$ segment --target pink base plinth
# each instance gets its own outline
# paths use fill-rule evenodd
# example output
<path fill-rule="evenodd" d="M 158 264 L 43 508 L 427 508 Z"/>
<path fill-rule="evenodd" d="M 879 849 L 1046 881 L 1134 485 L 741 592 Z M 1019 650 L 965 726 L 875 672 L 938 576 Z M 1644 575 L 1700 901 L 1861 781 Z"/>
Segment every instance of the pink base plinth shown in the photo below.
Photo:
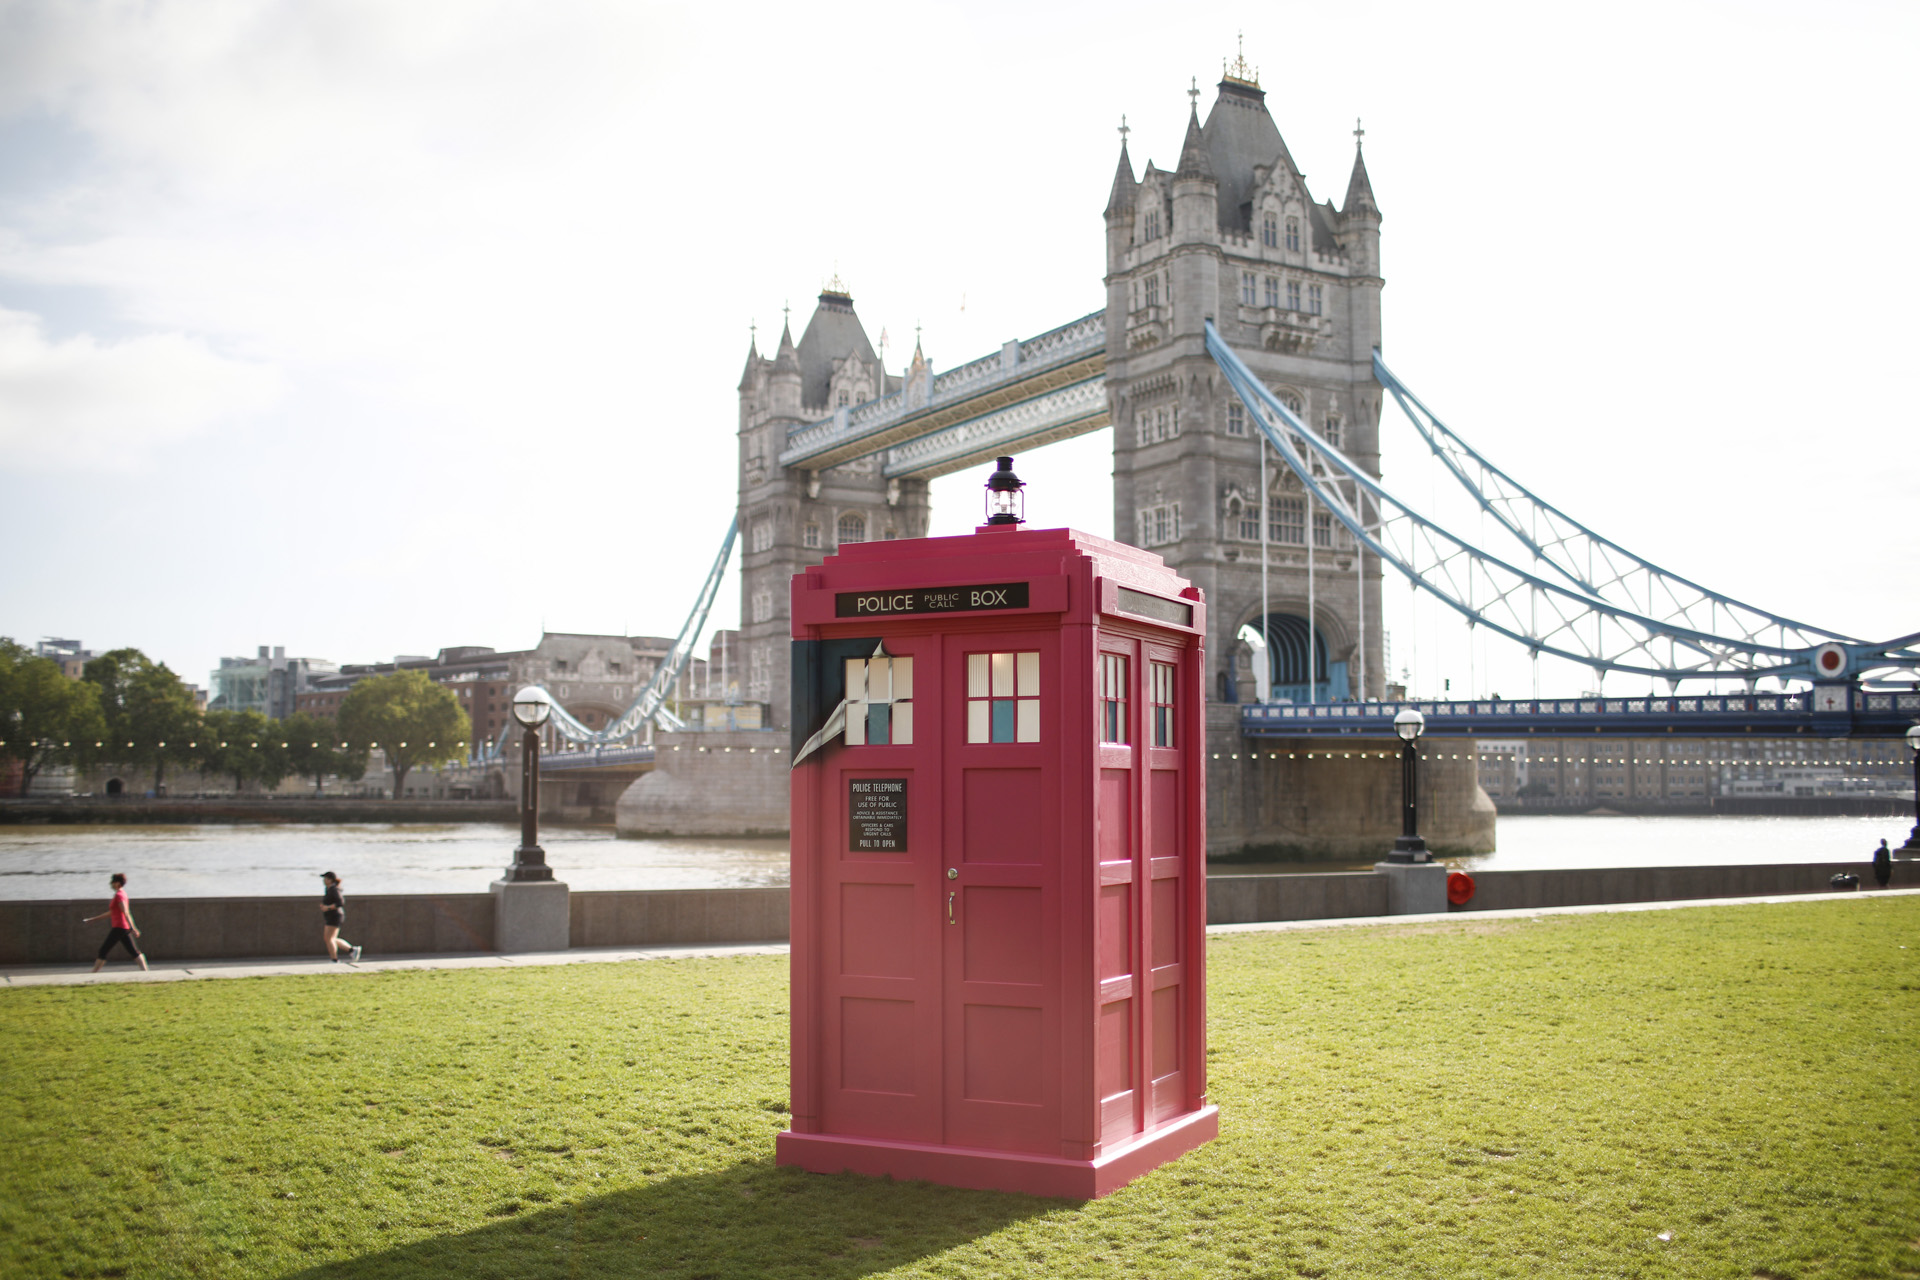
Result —
<path fill-rule="evenodd" d="M 850 1172 L 976 1189 L 1010 1191 L 1050 1197 L 1097 1199 L 1218 1136 L 1218 1108 L 1210 1105 L 1158 1127 L 1089 1161 L 1026 1154 L 829 1135 L 782 1132 L 776 1138 L 776 1163 L 820 1173 Z"/>

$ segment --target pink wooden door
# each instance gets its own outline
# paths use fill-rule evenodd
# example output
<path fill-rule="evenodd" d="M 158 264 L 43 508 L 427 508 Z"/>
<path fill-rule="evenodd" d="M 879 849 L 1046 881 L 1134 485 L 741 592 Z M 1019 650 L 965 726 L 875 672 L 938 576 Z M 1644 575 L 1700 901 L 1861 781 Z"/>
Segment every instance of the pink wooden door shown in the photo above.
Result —
<path fill-rule="evenodd" d="M 1192 891 L 1183 867 L 1191 823 L 1183 788 L 1184 770 L 1194 751 L 1180 705 L 1191 660 L 1180 648 L 1123 630 L 1105 629 L 1099 641 L 1095 677 L 1097 903 L 1095 917 L 1097 1036 L 1095 1079 L 1101 1141 L 1119 1142 L 1191 1107 L 1187 1056 L 1193 1043 L 1194 985 L 1188 982 Z"/>
<path fill-rule="evenodd" d="M 941 1140 L 941 936 L 934 927 L 942 906 L 940 722 L 937 639 L 889 638 L 885 688 L 874 674 L 871 687 L 849 685 L 850 713 L 857 727 L 826 756 L 832 780 L 819 812 L 820 1032 L 818 1052 L 822 1117 L 827 1133 L 936 1144 Z"/>
<path fill-rule="evenodd" d="M 941 667 L 942 745 L 945 751 L 944 855 L 938 923 L 943 962 L 944 1140 L 951 1145 L 1057 1153 L 1060 1136 L 1059 878 L 1061 689 L 1057 632 L 950 635 Z"/>

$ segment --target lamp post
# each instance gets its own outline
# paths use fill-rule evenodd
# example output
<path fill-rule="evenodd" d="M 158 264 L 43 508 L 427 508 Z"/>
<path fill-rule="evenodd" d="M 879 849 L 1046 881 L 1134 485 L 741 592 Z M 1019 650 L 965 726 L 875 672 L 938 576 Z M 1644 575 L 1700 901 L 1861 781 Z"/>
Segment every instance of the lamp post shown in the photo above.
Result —
<path fill-rule="evenodd" d="M 1915 823 L 1906 842 L 1899 852 L 1909 857 L 1920 858 L 1920 722 L 1909 727 L 1905 734 L 1905 740 L 1911 751 L 1914 764 L 1915 796 Z"/>
<path fill-rule="evenodd" d="M 528 686 L 516 693 L 511 705 L 512 715 L 523 727 L 521 802 L 521 843 L 514 853 L 514 861 L 503 878 L 511 882 L 552 881 L 552 870 L 546 863 L 544 851 L 538 844 L 538 790 L 539 730 L 550 718 L 553 700 L 545 690 L 537 686 Z"/>
<path fill-rule="evenodd" d="M 986 525 L 1015 527 L 1024 522 L 1024 484 L 1012 470 L 1013 458 L 1009 456 L 997 457 L 997 469 L 990 476 L 985 486 L 985 503 L 987 515 Z"/>
<path fill-rule="evenodd" d="M 1389 863 L 1425 863 L 1431 860 L 1425 841 L 1417 834 L 1417 741 L 1424 731 L 1424 715 L 1415 708 L 1405 708 L 1397 714 L 1394 721 L 1394 730 L 1403 743 L 1402 753 L 1402 830 L 1387 858 Z"/>

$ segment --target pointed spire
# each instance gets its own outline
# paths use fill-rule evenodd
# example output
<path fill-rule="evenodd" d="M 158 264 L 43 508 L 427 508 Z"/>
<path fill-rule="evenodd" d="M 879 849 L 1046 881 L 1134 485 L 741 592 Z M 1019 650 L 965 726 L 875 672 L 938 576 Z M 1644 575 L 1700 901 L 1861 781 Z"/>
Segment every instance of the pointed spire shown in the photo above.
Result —
<path fill-rule="evenodd" d="M 1129 131 L 1124 114 L 1119 129 L 1122 140 L 1122 146 L 1110 194 L 1109 202 L 1103 215 L 1109 219 L 1131 211 L 1135 207 L 1136 183 L 1128 150 L 1127 137 Z"/>
<path fill-rule="evenodd" d="M 796 348 L 790 329 L 790 318 L 783 319 L 783 330 L 777 349 L 774 363 L 776 372 L 790 372 L 798 374 L 799 366 Z M 787 308 L 783 308 L 783 315 L 787 312 Z"/>
<path fill-rule="evenodd" d="M 1364 161 L 1362 143 L 1364 132 L 1357 119 L 1355 132 L 1356 142 L 1356 154 L 1342 213 L 1342 217 L 1369 216 L 1378 220 L 1380 216 Z"/>
<path fill-rule="evenodd" d="M 1197 114 L 1197 96 L 1191 105 L 1189 124 L 1176 173 L 1176 179 L 1189 178 L 1198 178 L 1210 181 L 1216 180 L 1212 165 L 1202 134 Z"/>

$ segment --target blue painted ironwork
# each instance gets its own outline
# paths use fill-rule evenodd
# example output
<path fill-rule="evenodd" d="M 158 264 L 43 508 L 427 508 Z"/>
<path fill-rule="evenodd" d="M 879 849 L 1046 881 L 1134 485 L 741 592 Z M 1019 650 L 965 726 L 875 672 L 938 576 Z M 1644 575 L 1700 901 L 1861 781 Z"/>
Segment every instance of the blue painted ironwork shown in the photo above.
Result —
<path fill-rule="evenodd" d="M 560 737 L 568 742 L 598 746 L 626 742 L 652 722 L 667 730 L 685 728 L 684 723 L 666 705 L 667 696 L 693 653 L 693 648 L 705 626 L 738 536 L 739 520 L 736 512 L 694 604 L 671 649 L 625 711 L 605 728 L 595 731 L 567 712 L 555 697 L 549 724 Z M 477 760 L 487 762 L 498 760 L 518 725 L 510 720 L 497 740 L 475 755 Z"/>
<path fill-rule="evenodd" d="M 1823 700 L 1813 693 L 1520 700 L 1354 702 L 1310 705 L 1246 705 L 1241 712 L 1242 735 L 1253 738 L 1347 737 L 1393 739 L 1393 717 L 1406 707 L 1417 709 L 1426 717 L 1425 737 L 1610 736 L 1646 738 L 1660 736 L 1731 738 L 1752 736 L 1901 737 L 1920 716 L 1920 693 L 1852 689 L 1844 708 L 1827 712 L 1816 708 Z"/>
<path fill-rule="evenodd" d="M 566 750 L 542 753 L 539 766 L 541 773 L 575 771 L 588 769 L 625 768 L 655 763 L 656 749 L 650 745 L 633 746 L 595 746 L 580 750 Z"/>
<path fill-rule="evenodd" d="M 1781 634 L 1782 644 L 1705 630 L 1680 619 L 1652 615 L 1606 598 L 1548 559 L 1550 578 L 1532 573 L 1448 531 L 1402 502 L 1305 424 L 1259 381 L 1208 322 L 1205 346 L 1269 442 L 1310 493 L 1366 548 L 1476 626 L 1485 626 L 1539 654 L 1551 654 L 1605 672 L 1626 672 L 1669 681 L 1739 679 L 1750 683 L 1762 677 L 1813 679 L 1816 647 L 1798 643 L 1804 636 Z M 1867 669 L 1920 669 L 1919 633 L 1876 646 L 1841 639 L 1848 656 L 1847 670 L 1823 675 L 1856 675 Z M 1536 538 L 1534 553 L 1546 559 L 1546 547 Z"/>

